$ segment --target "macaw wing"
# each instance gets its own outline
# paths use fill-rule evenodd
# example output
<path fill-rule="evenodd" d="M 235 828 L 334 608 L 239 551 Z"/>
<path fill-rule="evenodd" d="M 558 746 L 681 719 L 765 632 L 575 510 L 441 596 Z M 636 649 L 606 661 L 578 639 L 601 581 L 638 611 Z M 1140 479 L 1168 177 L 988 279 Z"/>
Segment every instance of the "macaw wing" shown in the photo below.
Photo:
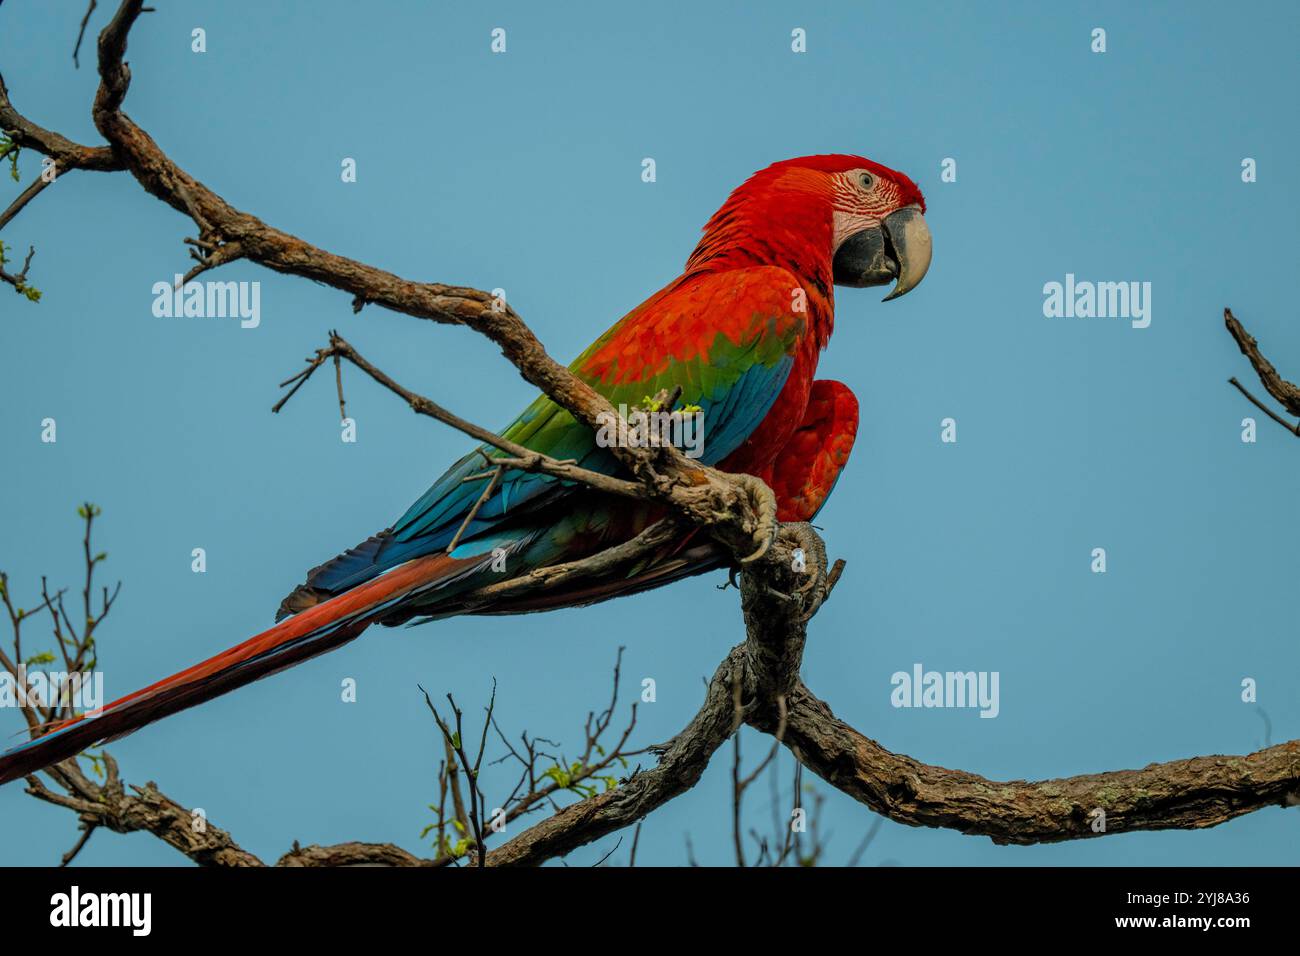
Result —
<path fill-rule="evenodd" d="M 665 288 L 618 322 L 568 367 L 618 408 L 634 409 L 657 392 L 682 387 L 681 405 L 698 405 L 702 413 L 701 462 L 713 465 L 742 444 L 762 420 L 783 388 L 793 363 L 795 347 L 806 326 L 805 315 L 794 311 L 792 292 L 800 286 L 794 275 L 774 266 L 689 276 Z M 309 583 L 330 590 L 347 587 L 406 560 L 447 547 L 482 491 L 486 479 L 466 482 L 468 476 L 490 469 L 487 458 L 504 454 L 484 444 L 457 461 L 397 521 L 389 532 L 317 569 Z M 609 448 L 599 446 L 592 430 L 576 421 L 571 414 L 544 395 L 537 398 L 499 434 L 530 449 L 605 474 L 616 474 L 621 467 Z M 475 537 L 575 491 L 574 485 L 548 476 L 510 470 L 461 536 L 461 543 L 470 546 Z"/>

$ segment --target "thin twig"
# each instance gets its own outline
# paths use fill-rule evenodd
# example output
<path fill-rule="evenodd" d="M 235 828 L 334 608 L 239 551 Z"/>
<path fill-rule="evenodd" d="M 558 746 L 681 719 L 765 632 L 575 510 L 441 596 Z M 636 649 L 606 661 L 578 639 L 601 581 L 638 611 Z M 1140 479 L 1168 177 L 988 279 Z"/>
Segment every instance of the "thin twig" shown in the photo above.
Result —
<path fill-rule="evenodd" d="M 1294 434 L 1300 437 L 1300 423 L 1293 424 L 1284 419 L 1277 413 L 1265 405 L 1253 395 L 1234 377 L 1230 377 L 1228 381 L 1242 393 L 1252 403 L 1275 421 Z"/>
<path fill-rule="evenodd" d="M 81 22 L 73 52 L 74 68 L 79 69 L 79 52 L 86 30 L 89 20 L 97 5 L 97 0 L 89 0 L 89 4 Z"/>
<path fill-rule="evenodd" d="M 1268 393 L 1279 402 L 1294 416 L 1300 417 L 1300 387 L 1281 377 L 1274 366 L 1267 360 L 1259 349 L 1256 339 L 1248 333 L 1242 324 L 1229 309 L 1224 308 L 1225 325 L 1241 351 L 1248 359 Z M 1258 400 L 1234 377 L 1229 380 L 1246 398 L 1289 431 L 1300 437 L 1300 425 L 1294 425 L 1281 417 Z"/>
<path fill-rule="evenodd" d="M 498 466 L 494 471 L 492 478 L 484 488 L 482 492 L 458 528 L 445 550 L 449 555 L 454 552 L 463 535 L 482 507 L 492 496 L 499 485 L 504 471 L 503 467 Z"/>
<path fill-rule="evenodd" d="M 0 229 L 4 228 L 25 206 L 54 181 L 42 175 L 36 178 L 9 206 L 0 216 Z"/>

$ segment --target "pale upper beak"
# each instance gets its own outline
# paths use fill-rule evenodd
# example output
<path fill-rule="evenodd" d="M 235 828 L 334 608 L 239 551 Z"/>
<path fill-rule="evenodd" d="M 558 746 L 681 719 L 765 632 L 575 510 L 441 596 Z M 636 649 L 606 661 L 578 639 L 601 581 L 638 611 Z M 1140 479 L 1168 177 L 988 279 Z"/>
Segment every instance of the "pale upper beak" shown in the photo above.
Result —
<path fill-rule="evenodd" d="M 856 287 L 866 287 L 880 285 L 896 280 L 896 284 L 883 301 L 888 301 L 903 295 L 920 284 L 930 265 L 932 254 L 932 239 L 919 206 L 911 205 L 897 210 L 884 218 L 878 226 L 862 230 L 847 237 L 836 252 L 833 264 L 833 275 L 835 284 Z"/>

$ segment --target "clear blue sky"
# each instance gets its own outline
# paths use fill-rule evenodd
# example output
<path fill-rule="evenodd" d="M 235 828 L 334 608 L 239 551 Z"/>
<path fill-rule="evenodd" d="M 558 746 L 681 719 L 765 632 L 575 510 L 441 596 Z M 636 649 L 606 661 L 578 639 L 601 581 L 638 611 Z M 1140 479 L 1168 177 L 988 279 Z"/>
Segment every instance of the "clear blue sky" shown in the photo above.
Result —
<path fill-rule="evenodd" d="M 1261 747 L 1266 723 L 1239 695 L 1242 677 L 1255 677 L 1275 742 L 1300 736 L 1293 506 L 1300 442 L 1253 410 L 1225 379 L 1254 377 L 1221 325 L 1230 304 L 1281 368 L 1300 378 L 1300 330 L 1295 323 L 1297 7 L 1284 3 L 1009 4 L 925 3 L 567 5 L 383 3 L 161 3 L 131 34 L 129 111 L 180 164 L 238 206 L 326 248 L 417 278 L 504 289 L 554 354 L 565 359 L 679 271 L 705 220 L 743 177 L 774 160 L 818 152 L 857 152 L 910 173 L 927 193 L 936 252 L 929 278 L 905 299 L 881 305 L 879 291 L 840 290 L 836 331 L 820 374 L 850 383 L 863 405 L 854 458 L 819 522 L 848 574 L 812 629 L 804 678 L 842 717 L 895 751 L 998 778 L 1043 778 Z M 335 328 L 403 382 L 487 426 L 506 422 L 534 393 L 483 339 L 371 308 L 354 317 L 344 294 L 238 263 L 219 277 L 262 282 L 262 325 L 153 317 L 151 286 L 185 267 L 191 224 L 120 174 L 69 173 L 3 230 L 6 244 L 35 247 L 36 306 L 0 288 L 0 561 L 19 593 L 77 579 L 79 501 L 104 507 L 97 539 L 124 591 L 100 638 L 109 696 L 125 693 L 261 630 L 305 570 L 390 523 L 467 444 L 457 433 L 412 415 L 388 394 L 349 375 L 358 443 L 340 443 L 331 381 L 315 380 L 281 416 L 269 414 L 280 382 Z M 576 746 L 586 710 L 603 703 L 617 645 L 625 644 L 624 693 L 655 677 L 659 702 L 641 708 L 640 742 L 666 740 L 696 711 L 704 678 L 741 634 L 737 600 L 709 577 L 592 609 L 372 632 L 345 649 L 144 730 L 112 747 L 129 781 L 153 781 L 271 860 L 298 841 L 393 841 L 417 852 L 433 792 L 437 742 L 416 681 L 477 711 L 498 679 L 500 721 Z M 864 862 L 972 864 L 1292 864 L 1300 847 L 1297 815 L 1272 808 L 1208 832 L 1140 834 L 1028 849 L 886 822 Z M 0 10 L 0 63 L 18 109 L 73 138 L 92 143 L 93 39 L 77 72 L 69 57 L 83 5 L 10 0 Z M 681 864 L 688 831 L 701 862 L 729 863 L 729 753 L 695 789 L 649 818 L 638 860 Z M 1001 714 L 891 708 L 889 676 L 917 662 L 934 669 L 1000 671 Z M 1043 317 L 1043 284 L 1065 278 L 1152 282 L 1152 324 Z M 0 791 L 0 861 L 49 864 L 75 841 L 73 817 L 7 786 Z M 152 836 L 98 833 L 79 859 L 88 865 L 185 863 Z M 841 861 L 875 818 L 864 808 L 816 781 Z M 592 863 L 615 845 L 612 837 L 569 858 Z M 1239 440 L 1244 415 L 1260 418 L 1257 444 Z M 958 420 L 958 444 L 939 443 L 942 418 Z M 508 53 L 489 53 L 489 31 L 507 29 Z M 1089 573 L 1092 548 L 1107 548 L 1108 573 Z M 358 680 L 359 702 L 339 703 L 342 678 Z M 39 442 L 44 417 L 58 420 L 58 444 Z M 358 183 L 340 182 L 341 158 L 357 159 Z M 1240 181 L 1242 157 L 1258 160 L 1258 183 Z M 208 573 L 190 573 L 193 547 L 207 549 Z M 790 52 L 792 28 L 807 29 L 808 53 Z M 1108 53 L 1090 52 L 1092 28 L 1107 29 Z M 190 52 L 193 27 L 206 28 L 208 53 Z M 944 157 L 958 160 L 957 182 L 939 181 Z M 642 158 L 656 159 L 658 182 L 641 182 Z M 768 820 L 767 792 L 754 794 L 756 823 Z M 37 156 L 22 155 L 24 184 L 39 171 Z M 0 203 L 22 187 L 4 179 Z"/>

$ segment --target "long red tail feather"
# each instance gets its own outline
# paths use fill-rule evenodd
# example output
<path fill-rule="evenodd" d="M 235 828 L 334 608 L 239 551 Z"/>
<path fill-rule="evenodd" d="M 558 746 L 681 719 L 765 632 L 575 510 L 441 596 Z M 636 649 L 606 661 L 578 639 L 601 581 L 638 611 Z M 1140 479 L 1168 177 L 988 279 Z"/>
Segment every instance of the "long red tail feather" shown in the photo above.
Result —
<path fill-rule="evenodd" d="M 49 732 L 0 755 L 0 785 L 77 754 L 96 743 L 120 738 L 158 719 L 193 706 L 347 643 L 364 631 L 393 601 L 476 561 L 438 554 L 410 561 L 388 573 L 300 613 L 211 658 L 106 705 L 97 716 L 79 716 L 52 727 Z"/>

